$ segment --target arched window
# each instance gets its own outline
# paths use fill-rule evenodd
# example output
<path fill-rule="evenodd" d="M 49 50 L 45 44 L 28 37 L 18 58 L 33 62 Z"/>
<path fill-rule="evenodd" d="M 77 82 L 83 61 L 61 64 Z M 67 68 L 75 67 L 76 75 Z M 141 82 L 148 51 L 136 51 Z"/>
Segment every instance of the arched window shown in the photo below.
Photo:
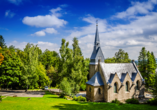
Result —
<path fill-rule="evenodd" d="M 91 92 L 91 87 L 89 87 L 89 92 Z"/>
<path fill-rule="evenodd" d="M 137 81 L 136 84 L 136 90 L 139 90 L 139 81 Z"/>
<path fill-rule="evenodd" d="M 126 91 L 130 90 L 129 89 L 129 85 L 127 81 L 126 83 Z"/>
<path fill-rule="evenodd" d="M 114 83 L 114 93 L 117 93 L 117 83 Z"/>
<path fill-rule="evenodd" d="M 98 92 L 100 95 L 101 93 L 101 89 L 99 87 Z"/>

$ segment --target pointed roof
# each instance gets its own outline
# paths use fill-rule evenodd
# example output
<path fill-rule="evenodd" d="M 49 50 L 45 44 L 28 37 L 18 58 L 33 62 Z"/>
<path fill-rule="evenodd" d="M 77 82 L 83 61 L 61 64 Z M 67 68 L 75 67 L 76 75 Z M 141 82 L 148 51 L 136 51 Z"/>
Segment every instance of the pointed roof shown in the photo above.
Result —
<path fill-rule="evenodd" d="M 93 86 L 100 86 L 105 84 L 103 82 L 101 76 L 99 72 L 96 72 L 92 78 L 87 82 L 85 83 Z"/>
<path fill-rule="evenodd" d="M 96 27 L 95 40 L 94 45 L 97 45 L 97 43 L 100 43 L 99 36 L 98 28 L 98 24 L 97 23 Z"/>

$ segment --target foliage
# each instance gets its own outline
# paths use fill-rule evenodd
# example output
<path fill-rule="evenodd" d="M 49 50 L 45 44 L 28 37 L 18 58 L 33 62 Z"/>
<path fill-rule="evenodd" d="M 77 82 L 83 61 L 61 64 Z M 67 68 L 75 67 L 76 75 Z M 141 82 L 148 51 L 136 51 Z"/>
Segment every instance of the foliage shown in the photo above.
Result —
<path fill-rule="evenodd" d="M 112 100 L 111 103 L 121 104 L 121 102 L 119 100 L 115 99 L 116 100 Z"/>
<path fill-rule="evenodd" d="M 119 51 L 115 53 L 115 59 L 116 63 L 130 63 L 131 59 L 130 61 L 128 53 L 121 49 L 119 49 Z"/>
<path fill-rule="evenodd" d="M 0 103 L 2 100 L 2 96 L 0 94 Z"/>
<path fill-rule="evenodd" d="M 48 86 L 50 83 L 49 77 L 46 75 L 46 71 L 44 67 L 40 61 L 37 67 L 37 68 L 38 82 L 39 86 L 44 87 L 44 86 Z"/>
<path fill-rule="evenodd" d="M 153 90 L 153 94 L 155 97 L 156 99 L 157 97 L 157 73 L 155 76 L 155 82 Z"/>
<path fill-rule="evenodd" d="M 85 91 L 86 89 L 86 84 L 82 83 L 80 87 L 80 91 L 81 90 Z"/>
<path fill-rule="evenodd" d="M 1 65 L 4 59 L 4 56 L 1 54 L 3 53 L 0 53 L 0 64 Z M 1 52 L 1 50 L 2 48 L 0 46 L 0 52 Z"/>
<path fill-rule="evenodd" d="M 63 94 L 62 92 L 59 96 L 60 98 L 64 98 L 65 96 L 64 92 Z"/>
<path fill-rule="evenodd" d="M 38 52 L 37 45 L 35 46 L 32 44 L 30 44 L 28 43 L 25 48 L 24 50 L 25 54 L 24 52 L 27 61 L 25 61 L 21 64 L 23 64 L 23 69 L 24 67 L 23 72 L 22 79 L 25 81 L 26 85 L 26 92 L 28 88 L 30 85 L 30 88 L 34 89 L 33 88 L 38 86 L 37 81 L 38 78 L 36 69 L 38 68 L 36 68 L 38 65 Z"/>
<path fill-rule="evenodd" d="M 125 102 L 129 104 L 139 104 L 139 103 L 138 99 L 133 98 L 131 99 L 127 99 Z"/>
<path fill-rule="evenodd" d="M 22 74 L 21 73 L 22 64 L 20 59 L 16 53 L 9 50 L 10 49 L 4 48 L 2 49 L 2 53 L 5 57 L 4 56 L 4 60 L 0 67 L 1 74 L 0 75 L 0 86 L 7 87 L 8 89 L 8 85 L 9 86 L 13 87 L 14 85 L 18 85 L 22 84 L 20 82 L 20 78 Z"/>
<path fill-rule="evenodd" d="M 86 98 L 81 96 L 76 97 L 75 95 L 73 98 L 74 101 L 85 101 L 86 103 Z"/>
<path fill-rule="evenodd" d="M 2 35 L 0 35 L 0 47 L 5 48 L 7 47 L 5 43 L 5 41 Z"/>
<path fill-rule="evenodd" d="M 151 98 L 153 99 L 149 99 L 147 102 L 147 104 L 154 105 L 156 105 L 157 107 L 157 98 Z"/>
<path fill-rule="evenodd" d="M 116 63 L 116 58 L 114 57 L 110 58 L 106 58 L 105 60 L 105 63 Z"/>
<path fill-rule="evenodd" d="M 63 79 L 60 84 L 60 89 L 62 90 L 62 94 L 71 95 L 71 88 L 70 84 L 67 79 L 66 77 L 64 78 Z"/>

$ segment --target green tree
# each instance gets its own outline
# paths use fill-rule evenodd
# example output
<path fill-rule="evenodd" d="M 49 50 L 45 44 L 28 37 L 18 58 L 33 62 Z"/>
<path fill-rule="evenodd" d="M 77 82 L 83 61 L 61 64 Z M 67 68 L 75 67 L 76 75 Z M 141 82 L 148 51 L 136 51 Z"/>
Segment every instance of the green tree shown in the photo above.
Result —
<path fill-rule="evenodd" d="M 147 71 L 147 51 L 144 46 L 143 48 L 142 46 L 141 52 L 140 50 L 140 54 L 138 58 L 138 64 L 139 68 L 138 66 L 140 73 L 141 71 L 141 73 L 143 77 L 147 77 L 147 73 L 146 75 Z"/>
<path fill-rule="evenodd" d="M 151 52 L 151 53 L 153 60 L 154 66 L 156 69 L 156 59 L 153 52 Z"/>
<path fill-rule="evenodd" d="M 116 58 L 114 57 L 110 58 L 105 59 L 105 63 L 116 63 Z"/>
<path fill-rule="evenodd" d="M 157 73 L 155 76 L 155 81 L 154 85 L 153 94 L 155 97 L 156 99 L 157 97 Z"/>
<path fill-rule="evenodd" d="M 25 60 L 23 60 L 23 69 L 24 67 L 23 72 L 22 78 L 25 82 L 26 86 L 26 92 L 28 88 L 30 85 L 30 88 L 34 88 L 35 85 L 35 87 L 39 85 L 37 85 L 38 76 L 36 72 L 36 68 L 38 65 L 38 50 L 37 45 L 35 46 L 32 44 L 30 44 L 28 43 L 25 48 L 24 51 L 23 55 L 24 53 L 25 55 L 23 56 L 27 59 Z"/>
<path fill-rule="evenodd" d="M 64 77 L 59 86 L 60 86 L 60 90 L 61 89 L 63 94 L 70 95 L 71 95 L 72 91 L 71 90 L 71 85 L 67 78 L 65 77 Z"/>
<path fill-rule="evenodd" d="M 36 72 L 38 76 L 38 83 L 39 87 L 49 86 L 50 84 L 50 80 L 48 76 L 46 75 L 46 71 L 44 66 L 43 66 L 41 62 L 40 61 L 37 67 L 37 72 Z"/>
<path fill-rule="evenodd" d="M 128 53 L 121 49 L 119 49 L 119 51 L 115 53 L 115 59 L 116 63 L 130 63 L 131 61 L 129 58 L 129 57 Z"/>
<path fill-rule="evenodd" d="M 9 50 L 10 49 L 4 48 L 3 47 L 2 52 L 5 57 L 4 56 L 4 60 L 1 66 L 0 67 L 0 81 L 1 87 L 2 85 L 5 89 L 7 86 L 7 89 L 10 85 L 11 88 L 16 86 L 20 86 L 20 78 L 22 74 L 21 73 L 22 64 L 20 59 L 16 53 Z"/>
<path fill-rule="evenodd" d="M 6 48 L 7 47 L 5 43 L 5 41 L 2 35 L 0 35 L 0 47 L 2 48 Z"/>

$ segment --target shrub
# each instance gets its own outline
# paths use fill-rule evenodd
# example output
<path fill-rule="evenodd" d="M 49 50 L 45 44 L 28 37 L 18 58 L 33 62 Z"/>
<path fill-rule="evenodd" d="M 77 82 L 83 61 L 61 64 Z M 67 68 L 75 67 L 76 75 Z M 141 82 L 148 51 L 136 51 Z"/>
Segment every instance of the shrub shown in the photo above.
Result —
<path fill-rule="evenodd" d="M 149 99 L 147 102 L 147 104 L 153 105 L 157 105 L 157 98 L 151 98 L 153 99 Z"/>
<path fill-rule="evenodd" d="M 114 101 L 113 99 L 111 103 L 121 104 L 121 102 L 119 100 L 115 99 Z"/>
<path fill-rule="evenodd" d="M 0 103 L 2 100 L 2 96 L 0 94 Z"/>
<path fill-rule="evenodd" d="M 69 83 L 67 78 L 63 78 L 63 79 L 60 84 L 60 89 L 63 91 L 61 92 L 67 95 L 71 95 L 71 91 L 72 93 L 71 89 L 70 82 Z"/>
<path fill-rule="evenodd" d="M 58 96 L 61 98 L 64 98 L 65 96 L 66 95 L 62 93 Z"/>
<path fill-rule="evenodd" d="M 133 98 L 131 99 L 127 99 L 125 102 L 129 104 L 139 104 L 139 101 L 137 99 Z"/>
<path fill-rule="evenodd" d="M 86 98 L 81 96 L 75 97 L 77 96 L 73 97 L 73 100 L 76 101 L 85 101 L 86 103 Z"/>
<path fill-rule="evenodd" d="M 86 84 L 81 84 L 80 89 L 81 90 L 85 91 L 86 89 Z"/>

